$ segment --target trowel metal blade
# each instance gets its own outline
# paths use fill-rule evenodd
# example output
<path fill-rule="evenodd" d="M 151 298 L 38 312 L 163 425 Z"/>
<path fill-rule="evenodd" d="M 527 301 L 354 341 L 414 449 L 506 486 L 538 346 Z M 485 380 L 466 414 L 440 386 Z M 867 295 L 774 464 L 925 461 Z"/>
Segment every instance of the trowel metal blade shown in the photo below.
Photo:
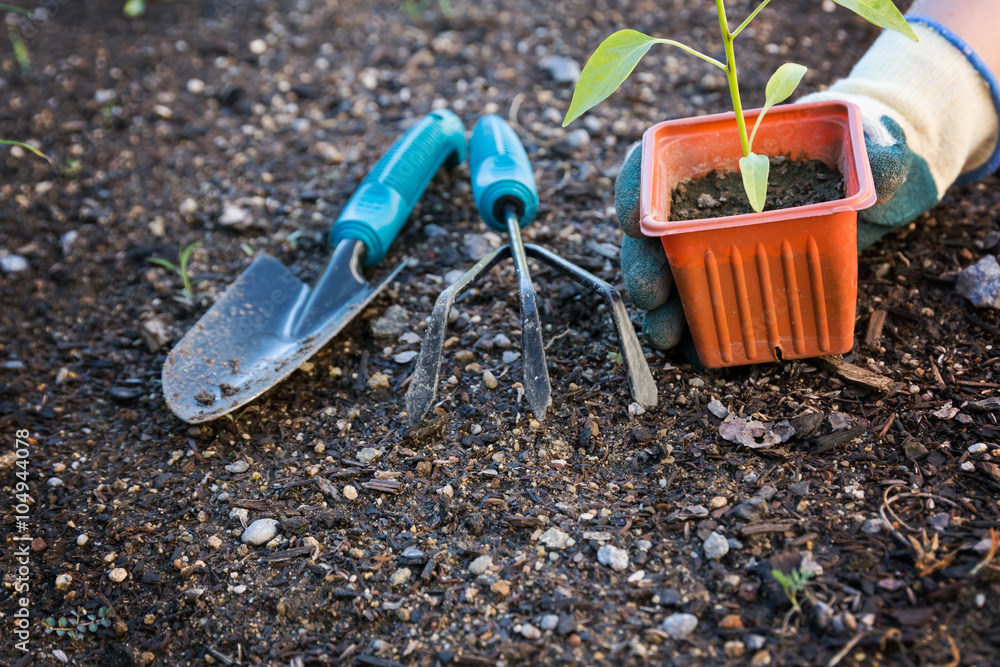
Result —
<path fill-rule="evenodd" d="M 258 257 L 170 352 L 164 364 L 162 376 L 163 393 L 169 406 L 176 415 L 188 423 L 199 423 L 222 416 L 249 402 L 286 377 L 328 342 L 402 270 L 403 263 L 374 288 L 359 273 L 357 258 L 361 251 L 352 243 L 342 243 L 335 251 L 326 268 L 313 287 L 304 284 L 276 259 L 265 255 Z"/>

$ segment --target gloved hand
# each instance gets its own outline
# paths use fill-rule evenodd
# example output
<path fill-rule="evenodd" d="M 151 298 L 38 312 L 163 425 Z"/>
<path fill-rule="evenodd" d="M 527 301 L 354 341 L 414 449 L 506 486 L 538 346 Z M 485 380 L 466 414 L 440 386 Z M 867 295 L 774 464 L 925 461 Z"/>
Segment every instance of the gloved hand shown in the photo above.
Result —
<path fill-rule="evenodd" d="M 908 16 L 920 41 L 915 43 L 894 32 L 885 30 L 848 76 L 825 91 L 807 96 L 798 101 L 847 100 L 861 108 L 867 148 L 878 197 L 877 204 L 858 214 L 858 249 L 864 249 L 891 231 L 908 223 L 937 204 L 950 184 L 972 182 L 990 174 L 1000 163 L 998 120 L 1000 113 L 1000 87 L 987 66 L 963 41 L 940 24 L 924 17 Z M 620 226 L 625 234 L 620 255 L 627 293 L 635 305 L 646 312 L 644 328 L 649 346 L 665 350 L 679 343 L 686 324 L 660 240 L 642 236 L 638 216 L 641 146 L 636 144 L 626 156 L 615 183 L 615 204 Z"/>

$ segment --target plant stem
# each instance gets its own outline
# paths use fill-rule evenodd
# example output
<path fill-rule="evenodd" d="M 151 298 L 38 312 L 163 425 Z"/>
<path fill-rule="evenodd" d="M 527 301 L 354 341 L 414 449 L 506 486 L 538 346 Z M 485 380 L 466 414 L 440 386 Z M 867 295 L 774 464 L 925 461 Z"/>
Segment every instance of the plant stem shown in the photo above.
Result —
<path fill-rule="evenodd" d="M 746 122 L 743 113 L 738 85 L 736 65 L 733 46 L 734 35 L 729 31 L 724 4 L 724 0 L 716 0 L 717 9 L 722 37 L 724 42 L 726 58 L 726 73 L 740 138 L 744 158 L 750 154 L 750 145 L 747 134 Z"/>
<path fill-rule="evenodd" d="M 770 0 L 764 0 L 731 35 L 734 40 L 742 31 L 743 31 L 762 9 L 769 4 Z"/>
<path fill-rule="evenodd" d="M 668 39 L 657 39 L 656 42 L 662 44 L 670 45 L 678 48 L 715 66 L 725 71 L 728 71 L 726 65 L 717 60 L 679 42 Z"/>

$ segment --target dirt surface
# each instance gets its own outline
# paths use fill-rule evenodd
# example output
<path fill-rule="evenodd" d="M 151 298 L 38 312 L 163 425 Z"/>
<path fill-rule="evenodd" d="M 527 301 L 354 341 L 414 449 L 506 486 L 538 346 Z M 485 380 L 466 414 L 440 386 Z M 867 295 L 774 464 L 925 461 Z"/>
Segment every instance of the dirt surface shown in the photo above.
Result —
<path fill-rule="evenodd" d="M 660 390 L 660 406 L 642 413 L 631 408 L 609 318 L 597 301 L 551 271 L 534 266 L 554 394 L 548 420 L 533 422 L 519 391 L 518 320 L 513 268 L 507 263 L 458 304 L 434 418 L 407 430 L 402 401 L 426 316 L 444 283 L 502 241 L 478 221 L 465 166 L 436 177 L 375 278 L 410 257 L 398 280 L 312 361 L 233 418 L 190 427 L 169 413 L 159 387 L 165 353 L 258 253 L 270 253 L 308 281 L 323 263 L 327 228 L 370 167 L 403 129 L 434 107 L 448 106 L 470 127 L 486 111 L 512 118 L 533 160 L 543 204 L 526 236 L 618 284 L 619 233 L 612 209 L 612 181 L 626 149 L 656 120 L 726 110 L 725 81 L 699 61 L 656 48 L 620 92 L 567 131 L 559 128 L 572 88 L 553 79 L 546 56 L 568 57 L 581 65 L 603 36 L 626 25 L 721 52 L 709 3 L 585 1 L 415 4 L 297 1 L 152 2 L 145 17 L 128 22 L 115 2 L 68 0 L 23 43 L 32 61 L 24 71 L 0 38 L 0 137 L 37 140 L 57 166 L 17 151 L 0 151 L 0 253 L 22 257 L 26 269 L 0 274 L 0 484 L 4 494 L 0 662 L 12 665 L 626 664 L 995 665 L 1000 635 L 998 407 L 998 314 L 973 308 L 953 291 L 955 272 L 996 251 L 999 178 L 953 190 L 939 208 L 860 255 L 858 344 L 844 367 L 807 361 L 708 372 L 689 365 L 680 354 L 647 353 Z M 784 0 L 765 10 L 740 39 L 745 104 L 761 104 L 768 75 L 785 60 L 807 64 L 803 95 L 847 71 L 877 32 L 830 2 Z M 192 259 L 194 301 L 179 296 L 180 279 L 146 258 L 177 259 L 177 248 L 200 240 Z M 75 618 L 80 609 L 110 622 L 75 638 L 44 633 L 43 619 Z M 795 614 L 771 572 L 811 572 Z M 242 543 L 243 523 L 278 520 L 276 539 L 259 547 Z M 23 598 L 28 601 L 28 653 L 16 648 L 12 629 Z M 20 481 L 28 519 L 17 525 Z M 733 21 L 746 16 L 751 4 L 735 2 Z"/>
<path fill-rule="evenodd" d="M 845 197 L 844 181 L 842 176 L 819 160 L 795 161 L 779 156 L 771 161 L 764 211 L 777 210 L 836 200 Z M 737 172 L 723 172 L 713 171 L 699 179 L 688 179 L 678 184 L 672 195 L 670 214 L 671 220 L 688 220 L 745 214 L 753 212 L 744 189 L 741 175 Z"/>

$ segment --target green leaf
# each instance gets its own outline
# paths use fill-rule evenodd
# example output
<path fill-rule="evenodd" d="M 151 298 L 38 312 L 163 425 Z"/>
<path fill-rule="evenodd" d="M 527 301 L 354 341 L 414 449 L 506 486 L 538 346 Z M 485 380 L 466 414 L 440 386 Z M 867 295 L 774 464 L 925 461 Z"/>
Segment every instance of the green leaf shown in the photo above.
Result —
<path fill-rule="evenodd" d="M 174 264 L 168 260 L 163 259 L 153 257 L 155 258 L 147 258 L 148 262 L 175 272 L 180 273 L 179 268 Z"/>
<path fill-rule="evenodd" d="M 565 127 L 612 94 L 625 80 L 652 45 L 660 40 L 631 29 L 616 31 L 603 41 L 588 60 L 577 82 L 569 109 L 563 123 Z"/>
<path fill-rule="evenodd" d="M 30 18 L 33 16 L 32 12 L 29 10 L 21 7 L 5 4 L 0 3 L 0 11 L 4 11 L 16 13 L 26 16 Z"/>
<path fill-rule="evenodd" d="M 872 23 L 882 28 L 892 30 L 899 33 L 917 43 L 918 38 L 899 10 L 895 6 L 891 0 L 834 0 L 835 3 L 852 11 Z"/>
<path fill-rule="evenodd" d="M 6 145 L 17 146 L 26 149 L 47 160 L 51 163 L 53 162 L 51 158 L 30 144 L 12 140 L 6 140 L 0 139 L 0 145 Z"/>
<path fill-rule="evenodd" d="M 61 617 L 58 619 L 58 623 L 59 627 L 66 627 L 68 622 L 66 618 L 65 617 Z"/>
<path fill-rule="evenodd" d="M 765 93 L 765 104 L 757 118 L 752 131 L 749 142 L 751 149 L 758 128 L 764 116 L 773 105 L 778 104 L 790 97 L 808 69 L 805 66 L 793 63 L 785 63 L 778 68 L 768 81 Z"/>
<path fill-rule="evenodd" d="M 95 623 L 92 623 L 88 624 L 87 629 L 91 632 L 96 632 L 98 629 L 98 625 Z"/>
<path fill-rule="evenodd" d="M 107 612 L 107 608 L 102 606 L 98 610 L 98 616 L 102 618 L 104 618 L 105 617 Z"/>
<path fill-rule="evenodd" d="M 768 156 L 751 154 L 740 159 L 739 164 L 745 190 L 752 208 L 756 212 L 761 212 L 765 205 L 769 167 Z"/>
<path fill-rule="evenodd" d="M 104 627 L 110 627 L 111 625 L 111 620 L 107 618 L 103 618 L 100 620 L 100 624 Z"/>
<path fill-rule="evenodd" d="M 60 637 L 65 635 L 66 633 L 66 631 L 61 629 L 57 630 L 56 631 L 56 635 Z"/>
<path fill-rule="evenodd" d="M 128 0 L 123 8 L 123 14 L 129 18 L 135 18 L 141 16 L 146 10 L 146 4 L 145 0 Z"/>

